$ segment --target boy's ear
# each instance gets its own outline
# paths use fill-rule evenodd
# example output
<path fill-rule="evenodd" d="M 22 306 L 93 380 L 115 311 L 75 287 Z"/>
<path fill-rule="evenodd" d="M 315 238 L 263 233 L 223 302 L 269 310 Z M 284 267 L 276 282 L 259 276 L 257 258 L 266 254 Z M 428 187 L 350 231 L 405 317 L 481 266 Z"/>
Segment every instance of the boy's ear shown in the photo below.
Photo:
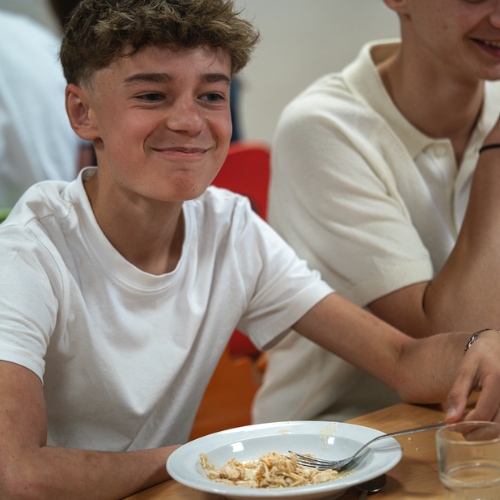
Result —
<path fill-rule="evenodd" d="M 387 7 L 399 14 L 406 14 L 408 13 L 407 4 L 407 0 L 383 0 Z"/>
<path fill-rule="evenodd" d="M 99 137 L 98 129 L 93 111 L 90 106 L 89 93 L 82 88 L 74 84 L 68 84 L 66 88 L 66 110 L 71 126 L 77 135 L 82 139 L 91 141 Z"/>

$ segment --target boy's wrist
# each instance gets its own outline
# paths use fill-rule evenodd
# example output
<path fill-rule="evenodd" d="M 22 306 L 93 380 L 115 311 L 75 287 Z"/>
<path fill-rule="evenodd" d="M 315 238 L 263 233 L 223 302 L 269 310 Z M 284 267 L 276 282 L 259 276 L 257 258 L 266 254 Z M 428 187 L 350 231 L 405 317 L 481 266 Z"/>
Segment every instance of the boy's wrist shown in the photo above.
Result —
<path fill-rule="evenodd" d="M 488 328 L 484 328 L 474 333 L 469 340 L 466 346 L 465 347 L 464 352 L 465 354 L 482 332 L 489 331 L 489 330 L 497 332 L 499 331 L 492 329 Z"/>

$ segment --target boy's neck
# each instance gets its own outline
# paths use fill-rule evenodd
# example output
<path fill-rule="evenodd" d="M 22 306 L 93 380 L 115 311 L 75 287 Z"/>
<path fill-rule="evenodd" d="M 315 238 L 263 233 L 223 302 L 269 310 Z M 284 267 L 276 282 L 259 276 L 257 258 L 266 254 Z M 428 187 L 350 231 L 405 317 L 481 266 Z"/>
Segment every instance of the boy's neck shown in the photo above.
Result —
<path fill-rule="evenodd" d="M 434 138 L 449 138 L 453 145 L 457 167 L 459 167 L 480 112 L 484 96 L 484 81 L 465 81 L 447 73 L 438 67 L 433 67 L 417 55 L 409 53 L 403 45 L 394 55 L 377 66 L 379 73 L 388 92 L 401 113 L 417 128 L 427 135 Z"/>
<path fill-rule="evenodd" d="M 174 203 L 170 202 L 132 203 L 126 198 L 112 200 L 99 189 L 98 171 L 84 185 L 96 219 L 101 229 L 115 249 L 127 260 L 142 271 L 155 275 L 160 275 L 173 271 L 176 267 L 182 254 L 185 228 L 181 202 Z"/>

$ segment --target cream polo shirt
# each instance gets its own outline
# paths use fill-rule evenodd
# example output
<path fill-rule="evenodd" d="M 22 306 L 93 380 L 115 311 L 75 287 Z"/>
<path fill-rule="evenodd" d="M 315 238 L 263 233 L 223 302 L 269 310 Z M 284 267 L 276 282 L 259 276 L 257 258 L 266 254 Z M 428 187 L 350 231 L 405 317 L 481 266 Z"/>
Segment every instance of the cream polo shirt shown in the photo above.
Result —
<path fill-rule="evenodd" d="M 496 121 L 500 111 L 500 83 L 487 82 L 484 107 L 458 170 L 450 139 L 431 139 L 410 124 L 393 103 L 379 76 L 376 66 L 395 52 L 399 42 L 394 40 L 367 44 L 356 60 L 341 73 L 327 75 L 311 85 L 286 108 L 279 123 L 273 150 L 269 213 L 270 223 L 311 267 L 319 270 L 324 280 L 345 297 L 361 306 L 400 288 L 432 278 L 442 267 L 454 246 L 467 206 L 472 176 L 483 140 Z M 349 418 L 394 401 L 394 394 L 384 400 L 385 387 L 374 388 L 371 379 L 338 358 L 295 334 L 290 336 L 269 353 L 269 367 L 264 384 L 256 400 L 254 416 L 256 421 L 311 418 L 335 402 L 334 417 Z M 297 364 L 307 371 L 297 376 Z M 368 402 L 373 396 L 377 400 L 372 408 Z M 342 404 L 342 397 L 349 398 L 349 403 Z"/>

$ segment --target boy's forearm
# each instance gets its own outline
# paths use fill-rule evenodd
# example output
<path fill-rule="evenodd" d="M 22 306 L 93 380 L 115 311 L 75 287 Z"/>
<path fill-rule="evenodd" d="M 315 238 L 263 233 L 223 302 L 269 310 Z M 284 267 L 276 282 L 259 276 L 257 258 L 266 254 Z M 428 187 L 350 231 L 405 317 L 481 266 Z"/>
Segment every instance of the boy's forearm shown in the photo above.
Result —
<path fill-rule="evenodd" d="M 128 452 L 105 452 L 69 449 L 47 446 L 11 457 L 10 467 L 3 470 L 0 488 L 0 497 L 8 499 L 66 500 L 70 498 L 76 500 L 116 500 L 121 499 L 145 488 L 169 479 L 166 469 L 166 459 L 179 446 Z"/>
<path fill-rule="evenodd" d="M 29 499 L 65 500 L 69 499 L 104 500 L 120 499 L 142 489 L 167 479 L 166 462 L 168 457 L 178 446 L 130 452 L 107 452 L 47 446 L 47 420 L 41 380 L 30 370 L 14 363 L 0 361 L 0 434 L 2 441 L 0 449 L 0 498 L 8 500 Z"/>
<path fill-rule="evenodd" d="M 395 384 L 401 369 L 401 357 L 404 352 L 404 345 L 415 341 L 334 292 L 317 304 L 296 323 L 293 328 L 299 333 L 350 363 L 384 382 L 391 387 L 396 389 Z"/>

